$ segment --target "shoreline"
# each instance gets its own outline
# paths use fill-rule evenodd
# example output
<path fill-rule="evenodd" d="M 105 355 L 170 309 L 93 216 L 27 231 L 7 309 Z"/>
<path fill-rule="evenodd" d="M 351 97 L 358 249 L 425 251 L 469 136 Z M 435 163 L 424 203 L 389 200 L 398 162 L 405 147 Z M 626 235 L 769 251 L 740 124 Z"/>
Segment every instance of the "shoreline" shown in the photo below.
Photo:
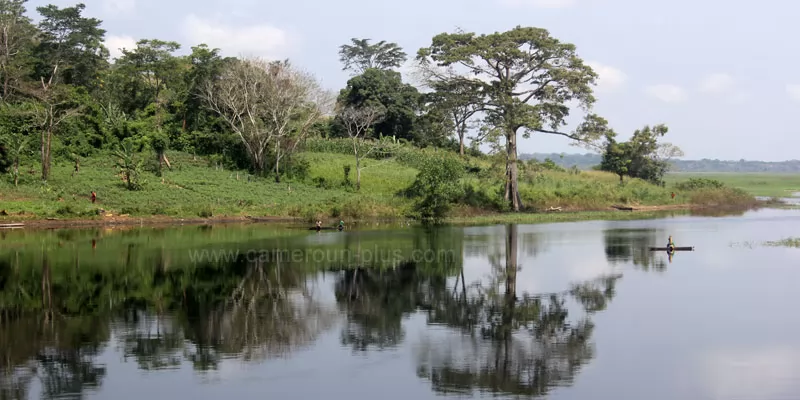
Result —
<path fill-rule="evenodd" d="M 707 206 L 688 204 L 641 206 L 613 206 L 603 209 L 566 209 L 535 212 L 489 212 L 482 210 L 475 210 L 446 218 L 443 223 L 452 225 L 519 222 L 520 223 L 546 223 L 575 222 L 593 220 L 629 220 L 654 218 L 670 212 L 713 211 L 744 211 L 761 208 L 770 208 L 769 204 L 763 203 L 755 207 L 739 208 L 720 206 Z M 186 218 L 166 216 L 141 216 L 137 217 L 122 215 L 94 218 L 76 218 L 54 219 L 56 218 L 6 220 L 0 219 L 0 231 L 8 229 L 72 229 L 123 226 L 129 227 L 134 226 L 160 227 L 169 226 L 234 224 L 245 223 L 306 223 L 305 219 L 298 217 L 272 216 L 222 216 L 207 218 Z M 390 218 L 358 219 L 350 221 L 357 224 L 361 222 L 383 221 L 404 222 L 410 218 Z"/>

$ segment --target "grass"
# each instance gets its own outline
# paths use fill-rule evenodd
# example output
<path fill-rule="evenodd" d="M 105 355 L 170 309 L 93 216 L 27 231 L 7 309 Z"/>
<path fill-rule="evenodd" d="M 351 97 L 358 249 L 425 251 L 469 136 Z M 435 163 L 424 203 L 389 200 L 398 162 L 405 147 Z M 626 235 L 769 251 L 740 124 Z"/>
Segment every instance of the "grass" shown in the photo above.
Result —
<path fill-rule="evenodd" d="M 785 173 L 672 173 L 667 175 L 667 183 L 670 184 L 686 180 L 690 178 L 704 178 L 717 180 L 731 187 L 741 189 L 755 196 L 776 197 L 790 197 L 795 193 L 800 192 L 800 174 Z"/>
<path fill-rule="evenodd" d="M 800 238 L 788 238 L 778 241 L 773 241 L 765 242 L 764 245 L 772 247 L 785 247 L 800 248 Z"/>
<path fill-rule="evenodd" d="M 382 218 L 395 219 L 408 216 L 413 207 L 413 200 L 400 195 L 400 191 L 412 184 L 417 173 L 415 167 L 423 157 L 437 157 L 437 150 L 405 148 L 394 159 L 362 159 L 363 167 L 360 192 L 345 184 L 344 166 L 351 166 L 349 178 L 354 185 L 356 177 L 354 156 L 345 154 L 346 146 L 331 146 L 299 154 L 309 167 L 307 177 L 278 183 L 271 178 L 255 178 L 242 171 L 225 170 L 211 166 L 206 159 L 177 152 L 168 153 L 174 169 L 164 169 L 163 178 L 143 171 L 145 182 L 142 191 L 126 190 L 109 153 L 81 160 L 81 172 L 72 177 L 72 163 L 55 160 L 50 181 L 44 186 L 38 179 L 38 167 L 34 161 L 24 162 L 20 187 L 14 187 L 8 175 L 0 177 L 0 209 L 0 221 L 55 219 L 108 219 L 103 214 L 136 217 L 193 218 L 261 216 L 295 217 L 309 221 L 317 219 L 342 219 L 351 220 Z M 520 196 L 527 211 L 540 211 L 555 207 L 564 213 L 525 213 L 505 214 L 503 160 L 498 158 L 467 158 L 469 172 L 463 181 L 464 193 L 451 216 L 451 221 L 546 222 L 573 221 L 593 219 L 629 219 L 650 217 L 647 212 L 626 213 L 608 210 L 614 205 L 679 207 L 688 205 L 719 206 L 723 205 L 752 206 L 756 199 L 742 191 L 729 188 L 700 188 L 678 193 L 673 200 L 670 195 L 674 188 L 657 186 L 633 178 L 620 185 L 618 177 L 609 173 L 546 168 L 534 163 L 526 163 L 519 168 Z M 90 191 L 97 192 L 97 204 L 90 203 Z"/>

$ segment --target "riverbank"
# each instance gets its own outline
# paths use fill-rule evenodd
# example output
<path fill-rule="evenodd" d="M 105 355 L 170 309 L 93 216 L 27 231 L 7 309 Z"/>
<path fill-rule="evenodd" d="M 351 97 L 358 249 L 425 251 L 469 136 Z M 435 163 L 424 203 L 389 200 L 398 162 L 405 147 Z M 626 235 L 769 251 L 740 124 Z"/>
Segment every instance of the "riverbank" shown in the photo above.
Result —
<path fill-rule="evenodd" d="M 570 222 L 576 222 L 594 220 L 634 220 L 659 218 L 671 215 L 682 214 L 721 215 L 738 214 L 754 208 L 736 209 L 721 207 L 694 206 L 686 204 L 630 207 L 625 205 L 596 210 L 578 210 L 543 212 L 497 213 L 475 210 L 459 210 L 459 213 L 445 219 L 442 223 L 456 225 L 474 225 L 502 223 L 524 223 L 528 224 Z M 274 216 L 221 216 L 206 218 L 185 218 L 165 216 L 147 216 L 109 215 L 90 218 L 54 218 L 21 220 L 13 221 L 0 219 L 0 229 L 53 229 L 146 226 L 150 227 L 192 225 L 251 224 L 275 224 L 312 225 L 303 218 Z M 409 225 L 417 222 L 407 218 L 363 218 L 346 220 L 347 226 L 357 226 L 377 222 Z M 323 226 L 334 226 L 338 220 L 325 218 Z"/>
<path fill-rule="evenodd" d="M 18 186 L 0 179 L 0 224 L 22 223 L 26 227 L 82 227 L 87 226 L 205 224 L 229 222 L 287 222 L 310 223 L 319 219 L 334 224 L 342 219 L 348 222 L 375 220 L 405 221 L 413 218 L 416 199 L 407 197 L 402 192 L 415 181 L 419 157 L 437 157 L 435 152 L 412 150 L 414 155 L 383 160 L 362 160 L 363 169 L 360 191 L 353 187 L 354 173 L 344 174 L 354 157 L 335 153 L 308 152 L 301 154 L 298 163 L 307 166 L 305 172 L 276 183 L 272 178 L 249 176 L 246 171 L 225 169 L 207 159 L 183 153 L 170 153 L 172 169 L 165 169 L 160 177 L 144 171 L 140 190 L 128 190 L 116 172 L 112 159 L 102 155 L 82 160 L 80 172 L 73 175 L 74 165 L 64 162 L 55 162 L 51 178 L 46 185 L 37 179 L 35 164 L 27 169 Z M 730 207 L 741 209 L 761 204 L 749 193 L 728 187 L 710 187 L 701 182 L 686 189 L 658 186 L 636 179 L 626 180 L 622 186 L 615 175 L 596 171 L 569 171 L 531 162 L 526 163 L 520 174 L 520 194 L 526 209 L 519 213 L 509 213 L 502 197 L 503 179 L 501 165 L 494 165 L 489 159 L 467 158 L 466 163 L 470 171 L 462 181 L 462 191 L 449 215 L 448 222 L 499 220 L 538 222 L 577 221 L 589 218 L 630 219 L 630 212 L 636 213 Z M 95 203 L 91 199 L 91 192 L 98 194 Z"/>

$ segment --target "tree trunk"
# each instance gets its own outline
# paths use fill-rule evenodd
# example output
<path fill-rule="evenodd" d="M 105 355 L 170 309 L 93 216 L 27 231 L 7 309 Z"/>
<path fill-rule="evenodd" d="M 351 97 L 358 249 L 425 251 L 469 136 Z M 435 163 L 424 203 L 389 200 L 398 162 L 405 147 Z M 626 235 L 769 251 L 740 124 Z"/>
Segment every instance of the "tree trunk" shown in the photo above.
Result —
<path fill-rule="evenodd" d="M 623 184 L 623 176 L 625 175 L 620 174 L 619 176 L 620 180 L 620 184 Z"/>
<path fill-rule="evenodd" d="M 506 183 L 506 187 L 504 199 L 510 203 L 513 211 L 519 211 L 521 206 L 518 184 L 518 171 L 517 160 L 516 137 L 516 130 L 509 128 L 506 131 L 507 164 Z"/>
<path fill-rule="evenodd" d="M 276 143 L 275 164 L 275 181 L 276 183 L 280 183 L 279 163 L 280 157 L 280 141 L 276 139 Z"/>
<path fill-rule="evenodd" d="M 513 224 L 507 226 L 506 251 L 506 294 L 507 298 L 515 299 L 516 295 L 516 275 L 518 267 L 517 262 L 517 235 L 518 229 L 517 225 Z"/>
<path fill-rule="evenodd" d="M 356 173 L 357 177 L 356 188 L 357 191 L 360 191 L 360 182 L 361 172 L 360 161 L 360 157 L 356 156 Z"/>
<path fill-rule="evenodd" d="M 460 155 L 463 156 L 464 154 L 464 142 L 465 130 L 465 126 L 462 125 L 459 129 L 458 135 L 459 137 Z"/>
<path fill-rule="evenodd" d="M 17 155 L 14 162 L 14 183 L 15 187 L 18 186 L 19 168 L 19 156 Z"/>
<path fill-rule="evenodd" d="M 49 127 L 42 131 L 40 143 L 41 168 L 41 176 L 43 181 L 47 181 L 49 175 L 50 165 L 50 154 L 51 132 Z"/>

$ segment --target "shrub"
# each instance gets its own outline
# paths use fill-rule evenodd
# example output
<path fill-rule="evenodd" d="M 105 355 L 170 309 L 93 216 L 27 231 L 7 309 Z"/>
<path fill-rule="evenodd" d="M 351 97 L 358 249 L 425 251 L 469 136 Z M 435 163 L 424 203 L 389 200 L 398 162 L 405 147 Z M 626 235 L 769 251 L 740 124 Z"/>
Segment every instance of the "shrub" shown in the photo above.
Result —
<path fill-rule="evenodd" d="M 415 210 L 418 214 L 418 217 L 424 221 L 440 222 L 450 209 L 454 201 L 458 199 L 463 193 L 463 189 L 458 180 L 464 175 L 465 168 L 462 161 L 454 155 L 448 156 L 443 155 L 436 158 L 430 157 L 424 160 L 420 166 L 420 170 L 414 183 L 408 188 L 407 193 L 419 197 L 415 205 Z"/>
<path fill-rule="evenodd" d="M 725 187 L 725 184 L 720 181 L 712 179 L 704 178 L 691 178 L 687 181 L 677 183 L 674 185 L 677 190 L 686 191 L 692 191 L 702 189 L 721 189 Z"/>

